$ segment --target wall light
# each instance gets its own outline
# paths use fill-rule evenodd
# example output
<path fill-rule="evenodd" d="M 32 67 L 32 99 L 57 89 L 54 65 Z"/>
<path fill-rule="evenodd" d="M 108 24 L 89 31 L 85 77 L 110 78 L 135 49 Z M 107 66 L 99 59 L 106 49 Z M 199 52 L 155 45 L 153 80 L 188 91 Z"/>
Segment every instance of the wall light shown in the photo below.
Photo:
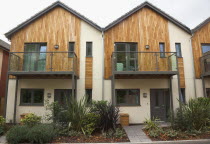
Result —
<path fill-rule="evenodd" d="M 59 45 L 54 45 L 55 50 L 56 49 L 59 49 Z"/>
<path fill-rule="evenodd" d="M 143 93 L 143 97 L 146 98 L 147 98 L 147 93 Z"/>
<path fill-rule="evenodd" d="M 145 48 L 148 49 L 151 47 L 149 45 L 145 45 Z"/>

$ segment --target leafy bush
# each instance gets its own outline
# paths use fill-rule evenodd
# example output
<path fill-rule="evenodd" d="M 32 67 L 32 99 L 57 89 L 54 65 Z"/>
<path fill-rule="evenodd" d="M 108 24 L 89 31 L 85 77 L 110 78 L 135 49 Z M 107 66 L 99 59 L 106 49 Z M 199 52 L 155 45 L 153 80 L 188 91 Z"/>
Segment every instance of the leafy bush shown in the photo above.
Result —
<path fill-rule="evenodd" d="M 39 124 L 32 127 L 30 127 L 26 125 L 17 125 L 11 128 L 7 133 L 6 138 L 9 143 L 14 144 L 27 142 L 34 143 L 46 143 L 51 141 L 56 134 L 56 133 L 52 125 L 44 124 Z"/>
<path fill-rule="evenodd" d="M 4 134 L 4 129 L 1 125 L 0 128 L 0 136 Z"/>
<path fill-rule="evenodd" d="M 99 115 L 92 113 L 88 113 L 84 118 L 82 121 L 82 130 L 85 135 L 91 135 L 92 133 L 97 127 L 99 123 L 99 117 L 100 119 Z"/>
<path fill-rule="evenodd" d="M 125 131 L 121 128 L 116 128 L 114 135 L 115 138 L 124 138 L 122 137 L 126 136 Z"/>
<path fill-rule="evenodd" d="M 182 103 L 180 109 L 179 107 L 176 114 L 174 123 L 176 128 L 183 130 L 201 130 L 205 128 L 206 127 L 210 126 L 210 99 L 202 97 L 202 98 L 191 99 L 186 105 Z"/>
<path fill-rule="evenodd" d="M 32 127 L 40 123 L 41 123 L 41 116 L 38 116 L 32 113 L 28 114 L 27 114 L 24 119 L 21 119 L 21 123 L 23 123 L 25 125 Z"/>
<path fill-rule="evenodd" d="M 159 123 L 157 121 L 160 119 L 154 119 L 154 121 L 150 119 L 146 119 L 144 123 L 146 124 L 144 128 L 147 130 L 152 130 L 160 128 L 159 127 Z"/>
<path fill-rule="evenodd" d="M 27 140 L 32 143 L 44 143 L 51 142 L 56 135 L 56 133 L 53 126 L 48 124 L 38 124 L 40 125 L 36 125 L 29 130 L 27 134 Z"/>
<path fill-rule="evenodd" d="M 2 116 L 0 116 L 0 126 L 4 126 L 5 124 L 5 118 Z"/>
<path fill-rule="evenodd" d="M 16 144 L 24 142 L 30 142 L 28 141 L 27 140 L 27 134 L 30 129 L 29 127 L 24 125 L 20 126 L 21 125 L 17 125 L 13 127 L 7 132 L 6 138 L 8 142 L 12 144 Z"/>
<path fill-rule="evenodd" d="M 149 136 L 154 137 L 154 138 L 159 137 L 161 133 L 165 133 L 164 132 L 162 128 L 156 128 L 158 129 L 153 129 L 149 130 Z"/>
<path fill-rule="evenodd" d="M 99 127 L 103 132 L 106 131 L 110 130 L 108 129 L 114 129 L 115 131 L 117 123 L 119 116 L 119 108 L 117 108 L 110 103 L 109 103 L 106 101 L 97 101 L 92 103 L 91 112 L 99 115 L 100 116 Z"/>
<path fill-rule="evenodd" d="M 168 129 L 168 131 L 167 129 L 165 133 L 168 137 L 175 138 L 178 136 L 178 132 L 177 131 L 172 129 Z"/>

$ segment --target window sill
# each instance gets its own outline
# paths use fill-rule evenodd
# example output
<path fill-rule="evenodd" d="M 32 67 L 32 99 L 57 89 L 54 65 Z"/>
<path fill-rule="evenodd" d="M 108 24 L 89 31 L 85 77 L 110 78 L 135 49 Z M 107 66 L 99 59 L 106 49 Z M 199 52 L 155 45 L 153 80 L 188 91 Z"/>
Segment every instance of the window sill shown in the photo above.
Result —
<path fill-rule="evenodd" d="M 34 107 L 44 106 L 44 104 L 21 104 L 18 106 L 36 106 Z"/>
<path fill-rule="evenodd" d="M 85 56 L 88 58 L 92 58 L 94 56 Z"/>
<path fill-rule="evenodd" d="M 141 105 L 115 105 L 118 107 L 141 107 Z"/>

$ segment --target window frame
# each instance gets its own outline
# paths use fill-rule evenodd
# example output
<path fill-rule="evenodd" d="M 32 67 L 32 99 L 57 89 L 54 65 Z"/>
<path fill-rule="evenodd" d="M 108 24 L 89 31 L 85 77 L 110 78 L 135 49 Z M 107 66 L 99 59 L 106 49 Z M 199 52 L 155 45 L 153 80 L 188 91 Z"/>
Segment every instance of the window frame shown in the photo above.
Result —
<path fill-rule="evenodd" d="M 91 41 L 87 41 L 86 44 L 86 57 L 93 57 L 93 42 Z M 88 44 L 91 44 L 91 48 L 90 46 L 91 50 L 91 54 L 88 54 Z"/>
<path fill-rule="evenodd" d="M 206 53 L 208 52 L 202 53 L 204 52 L 203 51 L 203 46 L 210 46 L 210 43 L 201 43 L 201 47 L 202 55 L 204 55 Z M 208 53 L 209 52 L 210 52 L 209 50 Z"/>
<path fill-rule="evenodd" d="M 178 58 L 182 58 L 182 54 L 181 43 L 175 43 L 175 48 L 176 50 L 177 56 Z M 176 46 L 179 45 L 179 50 L 180 48 L 179 52 L 180 50 L 180 56 L 179 56 L 177 51 L 177 47 Z"/>
<path fill-rule="evenodd" d="M 75 47 L 75 42 L 72 41 L 68 43 L 68 57 L 70 58 L 74 57 Z M 73 51 L 70 50 L 70 44 L 73 44 Z"/>
<path fill-rule="evenodd" d="M 140 101 L 141 103 L 140 97 L 141 99 L 140 94 L 140 89 L 136 88 L 132 88 L 134 89 L 115 89 L 115 99 L 116 103 L 115 101 L 117 107 L 118 106 L 141 106 Z M 138 92 L 138 97 L 139 97 L 137 105 L 136 103 L 134 104 L 126 104 L 128 103 L 124 104 L 118 104 L 117 101 L 117 91 L 119 91 L 120 90 L 126 90 L 127 95 L 129 92 L 129 90 L 137 90 Z"/>
<path fill-rule="evenodd" d="M 160 58 L 166 58 L 165 51 L 166 53 L 165 48 L 165 42 L 159 42 L 159 48 L 160 54 Z M 161 49 L 160 45 L 163 45 L 163 51 L 162 53 Z"/>
<path fill-rule="evenodd" d="M 45 89 L 39 88 L 33 88 L 35 89 L 31 88 L 22 88 L 20 91 L 20 106 L 44 106 L 44 93 L 45 95 L 44 90 Z M 34 91 L 36 90 L 42 90 L 43 94 L 42 103 L 34 103 Z M 22 94 L 23 90 L 30 90 L 31 94 L 32 92 L 31 98 L 31 102 L 29 103 L 24 103 L 23 100 L 23 95 Z"/>

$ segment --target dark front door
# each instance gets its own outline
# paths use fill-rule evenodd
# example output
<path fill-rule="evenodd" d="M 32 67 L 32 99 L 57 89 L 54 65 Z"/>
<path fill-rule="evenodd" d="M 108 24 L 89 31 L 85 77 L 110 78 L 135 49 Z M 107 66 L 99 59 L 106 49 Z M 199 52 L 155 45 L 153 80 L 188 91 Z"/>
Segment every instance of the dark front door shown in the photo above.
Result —
<path fill-rule="evenodd" d="M 70 89 L 55 89 L 54 94 L 54 99 L 55 103 L 56 101 L 61 105 L 65 106 L 66 105 L 66 101 L 67 103 L 70 99 L 71 98 L 71 94 L 72 94 Z"/>
<path fill-rule="evenodd" d="M 170 103 L 170 99 L 169 90 L 167 89 L 151 89 L 150 94 L 150 98 L 151 114 L 151 118 L 154 119 L 152 118 L 157 118 L 161 121 L 166 121 L 168 117 L 169 113 Z"/>

